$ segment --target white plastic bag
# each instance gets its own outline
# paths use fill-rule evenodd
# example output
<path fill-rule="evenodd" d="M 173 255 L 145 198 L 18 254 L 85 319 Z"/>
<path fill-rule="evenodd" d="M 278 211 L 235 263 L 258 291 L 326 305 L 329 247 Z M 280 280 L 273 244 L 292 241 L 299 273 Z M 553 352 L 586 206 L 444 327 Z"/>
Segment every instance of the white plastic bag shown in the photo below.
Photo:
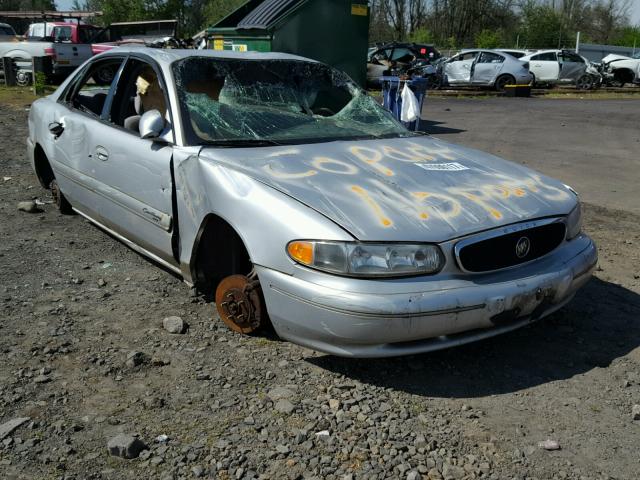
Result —
<path fill-rule="evenodd" d="M 413 92 L 409 87 L 406 82 L 401 94 L 402 103 L 400 119 L 404 122 L 412 122 L 416 120 L 420 117 L 420 108 L 418 100 Z"/>

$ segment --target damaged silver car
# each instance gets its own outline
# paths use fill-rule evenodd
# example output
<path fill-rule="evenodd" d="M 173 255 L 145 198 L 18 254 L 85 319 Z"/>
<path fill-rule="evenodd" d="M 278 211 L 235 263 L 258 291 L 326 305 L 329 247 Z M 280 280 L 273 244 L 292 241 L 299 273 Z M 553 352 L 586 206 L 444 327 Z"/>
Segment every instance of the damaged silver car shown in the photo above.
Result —
<path fill-rule="evenodd" d="M 564 306 L 589 279 L 598 257 L 593 241 L 581 231 L 581 209 L 577 194 L 565 184 L 496 157 L 408 131 L 344 74 L 309 59 L 283 54 L 159 50 L 133 47 L 116 49 L 89 60 L 52 95 L 34 102 L 29 117 L 28 155 L 43 186 L 50 188 L 62 213 L 77 212 L 139 252 L 215 296 L 218 315 L 234 332 L 251 333 L 270 323 L 280 337 L 317 350 L 343 356 L 378 357 L 419 353 L 474 341 L 522 327 Z M 111 85 L 95 85 L 91 74 L 108 65 L 117 71 Z"/>
<path fill-rule="evenodd" d="M 528 63 L 500 51 L 484 50 L 465 50 L 440 64 L 442 75 L 443 84 L 450 86 L 475 86 L 492 87 L 500 92 L 504 92 L 507 85 L 527 85 L 531 83 L 532 79 Z"/>

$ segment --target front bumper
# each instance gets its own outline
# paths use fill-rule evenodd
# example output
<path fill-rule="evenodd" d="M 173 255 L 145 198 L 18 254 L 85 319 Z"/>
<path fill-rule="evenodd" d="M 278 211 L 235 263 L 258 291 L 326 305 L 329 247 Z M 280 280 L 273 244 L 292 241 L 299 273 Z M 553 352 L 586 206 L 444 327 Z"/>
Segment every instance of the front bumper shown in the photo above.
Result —
<path fill-rule="evenodd" d="M 578 289 L 588 281 L 597 262 L 597 250 L 591 239 L 582 234 L 570 242 L 566 242 L 551 254 L 530 264 L 509 270 L 481 275 L 450 275 L 445 278 L 439 276 L 377 281 L 337 277 L 301 269 L 301 276 L 291 276 L 263 267 L 256 266 L 264 294 L 269 316 L 277 333 L 284 339 L 320 351 L 341 356 L 358 357 L 384 357 L 413 354 L 445 348 L 486 338 L 527 325 L 553 312 L 571 300 Z"/>

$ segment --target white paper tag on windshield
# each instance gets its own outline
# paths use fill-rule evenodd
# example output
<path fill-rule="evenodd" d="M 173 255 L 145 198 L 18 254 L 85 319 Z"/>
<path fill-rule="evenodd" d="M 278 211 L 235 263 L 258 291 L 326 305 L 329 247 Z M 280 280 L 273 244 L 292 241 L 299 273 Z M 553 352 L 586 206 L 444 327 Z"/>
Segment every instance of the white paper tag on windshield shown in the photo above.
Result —
<path fill-rule="evenodd" d="M 415 163 L 415 165 L 420 167 L 426 170 L 433 171 L 459 171 L 468 170 L 469 168 L 459 163 L 455 162 L 449 163 Z"/>

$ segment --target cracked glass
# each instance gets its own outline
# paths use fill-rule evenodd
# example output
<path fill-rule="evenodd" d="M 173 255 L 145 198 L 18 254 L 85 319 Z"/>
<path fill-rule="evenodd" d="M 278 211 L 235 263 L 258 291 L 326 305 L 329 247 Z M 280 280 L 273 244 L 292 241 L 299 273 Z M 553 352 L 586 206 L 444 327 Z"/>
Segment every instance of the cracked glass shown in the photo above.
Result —
<path fill-rule="evenodd" d="M 189 144 L 289 144 L 337 140 L 384 138 L 413 135 L 373 98 L 351 81 L 348 76 L 323 64 L 305 61 L 277 59 L 272 60 L 228 59 L 201 56 L 181 60 L 172 65 Z"/>

